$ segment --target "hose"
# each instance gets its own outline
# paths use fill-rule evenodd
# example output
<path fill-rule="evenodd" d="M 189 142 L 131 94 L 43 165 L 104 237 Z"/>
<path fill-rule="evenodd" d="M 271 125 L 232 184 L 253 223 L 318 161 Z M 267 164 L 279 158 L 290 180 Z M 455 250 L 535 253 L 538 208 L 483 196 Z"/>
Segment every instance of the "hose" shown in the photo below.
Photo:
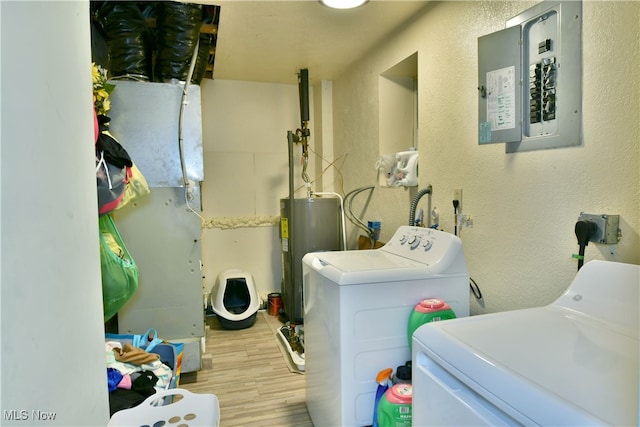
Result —
<path fill-rule="evenodd" d="M 426 194 L 432 194 L 432 186 L 428 184 L 428 187 L 422 189 L 418 191 L 418 192 L 412 201 L 410 208 L 409 221 L 410 226 L 415 226 L 415 215 L 418 203 L 422 197 Z"/>
<path fill-rule="evenodd" d="M 349 199 L 348 208 L 345 212 L 349 214 L 347 217 L 351 222 L 359 228 L 366 232 L 368 237 L 372 239 L 374 231 L 371 229 L 361 220 L 353 213 L 352 207 L 352 203 L 356 195 L 357 195 L 361 192 L 368 190 L 372 190 L 376 187 L 372 186 L 363 187 L 353 190 L 345 195 L 344 199 L 346 200 Z"/>
<path fill-rule="evenodd" d="M 345 195 L 344 200 L 348 200 L 350 196 L 348 212 L 350 216 L 349 215 L 349 220 L 357 226 L 365 231 L 369 231 L 367 225 L 354 214 L 352 208 L 352 202 L 356 195 L 363 191 L 368 190 L 372 190 L 376 187 L 372 186 L 362 187 L 351 191 Z"/>

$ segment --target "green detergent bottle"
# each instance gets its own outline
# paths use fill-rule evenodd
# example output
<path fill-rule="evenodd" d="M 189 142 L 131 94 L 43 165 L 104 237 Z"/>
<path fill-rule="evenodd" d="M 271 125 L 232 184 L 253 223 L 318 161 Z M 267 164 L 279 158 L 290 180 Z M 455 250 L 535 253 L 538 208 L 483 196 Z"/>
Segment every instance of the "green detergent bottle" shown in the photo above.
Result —
<path fill-rule="evenodd" d="M 455 314 L 449 305 L 440 299 L 434 298 L 422 299 L 414 308 L 410 316 L 408 324 L 408 334 L 409 348 L 412 349 L 412 336 L 416 329 L 426 323 L 456 318 Z"/>
<path fill-rule="evenodd" d="M 407 383 L 400 383 L 394 385 L 385 392 L 379 403 L 377 416 L 379 427 L 412 427 L 412 385 Z"/>

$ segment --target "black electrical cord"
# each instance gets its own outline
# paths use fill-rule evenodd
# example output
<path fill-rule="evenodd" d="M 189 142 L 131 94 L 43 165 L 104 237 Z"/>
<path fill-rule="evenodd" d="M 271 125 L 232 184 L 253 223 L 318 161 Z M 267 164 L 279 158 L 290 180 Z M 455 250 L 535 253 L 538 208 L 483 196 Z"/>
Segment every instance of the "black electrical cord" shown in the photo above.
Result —
<path fill-rule="evenodd" d="M 480 289 L 476 282 L 470 276 L 470 281 L 469 283 L 471 291 L 477 300 L 482 299 L 482 294 Z M 458 216 L 459 200 L 455 199 L 452 202 L 454 209 L 454 235 L 458 235 L 457 225 L 458 221 Z"/>
<path fill-rule="evenodd" d="M 452 202 L 454 209 L 454 235 L 458 236 L 458 216 L 459 200 L 455 199 Z M 482 294 L 480 289 L 476 282 L 470 277 L 470 283 L 469 283 L 471 291 L 477 300 L 482 299 Z"/>
<path fill-rule="evenodd" d="M 481 300 L 482 299 L 482 295 L 481 291 L 479 287 L 473 278 L 470 277 L 470 287 L 471 291 L 477 300 Z"/>
<path fill-rule="evenodd" d="M 584 220 L 579 220 L 575 225 L 575 234 L 577 238 L 579 246 L 579 252 L 577 256 L 578 262 L 578 271 L 583 266 L 584 262 L 584 258 L 585 248 L 590 240 L 597 230 L 596 224 L 590 221 Z"/>
<path fill-rule="evenodd" d="M 454 235 L 458 235 L 457 225 L 458 221 L 457 222 L 458 217 L 457 216 L 458 214 L 459 200 L 453 200 L 454 214 Z"/>

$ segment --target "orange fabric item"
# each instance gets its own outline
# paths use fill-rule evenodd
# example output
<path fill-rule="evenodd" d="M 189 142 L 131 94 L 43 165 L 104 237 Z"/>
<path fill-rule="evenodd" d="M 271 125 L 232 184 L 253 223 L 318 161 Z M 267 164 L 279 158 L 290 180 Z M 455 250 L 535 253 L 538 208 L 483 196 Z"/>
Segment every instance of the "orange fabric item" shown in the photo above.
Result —
<path fill-rule="evenodd" d="M 153 362 L 159 360 L 159 355 L 153 353 L 149 353 L 144 350 L 132 346 L 131 344 L 125 343 L 122 349 L 114 348 L 113 350 L 115 357 L 117 361 L 125 363 L 129 363 L 137 365 L 141 365 Z"/>

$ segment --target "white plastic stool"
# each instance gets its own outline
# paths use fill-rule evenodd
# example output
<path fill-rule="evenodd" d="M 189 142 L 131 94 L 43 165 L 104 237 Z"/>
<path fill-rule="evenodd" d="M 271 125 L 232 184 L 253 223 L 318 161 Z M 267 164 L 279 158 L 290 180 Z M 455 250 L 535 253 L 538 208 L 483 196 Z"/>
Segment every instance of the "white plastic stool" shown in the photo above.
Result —
<path fill-rule="evenodd" d="M 160 391 L 150 396 L 139 405 L 132 408 L 121 410 L 113 414 L 107 427 L 123 427 L 127 426 L 150 427 L 157 425 L 171 425 L 213 427 L 218 427 L 220 419 L 218 397 L 212 394 L 194 394 L 185 389 L 178 388 Z M 175 396 L 181 396 L 181 400 L 176 400 Z"/>

